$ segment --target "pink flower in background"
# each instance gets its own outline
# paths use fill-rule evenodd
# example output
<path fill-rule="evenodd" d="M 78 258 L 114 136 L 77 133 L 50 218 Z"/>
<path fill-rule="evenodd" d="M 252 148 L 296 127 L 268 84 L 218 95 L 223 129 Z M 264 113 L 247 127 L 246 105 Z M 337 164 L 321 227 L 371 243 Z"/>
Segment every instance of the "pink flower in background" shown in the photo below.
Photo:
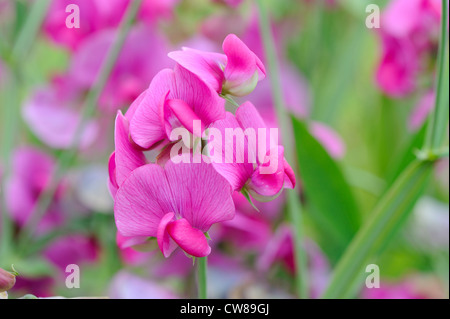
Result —
<path fill-rule="evenodd" d="M 222 144 L 225 151 L 219 162 L 217 159 L 212 161 L 214 168 L 224 177 L 225 177 L 235 191 L 247 191 L 251 196 L 260 201 L 265 201 L 272 200 L 278 196 L 284 188 L 294 188 L 296 182 L 293 170 L 284 158 L 284 148 L 278 144 L 278 136 L 274 139 L 260 115 L 256 109 L 250 102 L 246 102 L 237 109 L 235 118 L 231 113 L 227 113 L 226 118 L 216 122 L 211 126 L 220 131 L 222 136 L 227 136 L 227 130 L 243 129 L 241 130 L 251 129 L 255 134 L 256 142 L 260 139 L 264 139 L 263 144 L 265 148 L 261 149 L 254 144 L 249 146 L 249 141 L 248 136 L 244 136 L 244 145 L 240 144 L 242 140 L 234 142 L 225 140 Z M 261 129 L 267 133 L 265 137 L 259 135 Z M 260 157 L 262 151 L 265 155 L 263 161 Z M 226 152 L 230 146 L 233 152 Z M 226 146 L 227 141 L 233 145 Z M 249 159 L 253 157 L 254 163 Z M 241 154 L 243 149 L 246 154 Z M 238 158 L 243 157 L 243 161 Z"/>
<path fill-rule="evenodd" d="M 312 122 L 309 128 L 311 133 L 322 145 L 329 154 L 333 157 L 339 159 L 343 158 L 345 154 L 346 147 L 344 142 L 341 138 L 332 128 L 327 126 L 324 124 L 317 122 Z"/>
<path fill-rule="evenodd" d="M 169 53 L 169 57 L 185 68 L 197 75 L 217 92 L 223 94 L 229 94 L 237 96 L 245 96 L 254 90 L 258 82 L 265 78 L 266 72 L 263 64 L 259 58 L 234 34 L 230 34 L 225 39 L 223 43 L 223 50 L 225 54 L 221 54 L 209 52 L 204 52 L 197 50 L 183 47 L 183 51 L 176 51 Z"/>
<path fill-rule="evenodd" d="M 109 297 L 113 299 L 174 299 L 178 298 L 173 292 L 154 281 L 142 278 L 125 271 L 122 271 L 116 274 L 111 283 L 109 290 Z"/>
<path fill-rule="evenodd" d="M 141 26 L 132 29 L 126 40 L 119 57 L 111 73 L 105 88 L 100 99 L 100 107 L 105 110 L 109 110 L 114 111 L 121 107 L 130 103 L 135 99 L 145 90 L 152 79 L 160 69 L 170 65 L 170 59 L 167 58 L 166 51 L 167 44 L 164 39 L 157 34 L 151 29 L 145 26 Z M 76 52 L 71 63 L 70 74 L 73 80 L 73 85 L 85 90 L 89 90 L 96 81 L 100 69 L 109 49 L 115 38 L 115 30 L 106 30 L 96 34 L 84 42 Z"/>
<path fill-rule="evenodd" d="M 134 170 L 121 186 L 116 194 L 114 210 L 117 228 L 122 235 L 129 237 L 139 236 L 156 237 L 160 249 L 166 258 L 178 247 L 184 250 L 187 254 L 198 257 L 208 256 L 211 250 L 208 244 L 205 234 L 213 224 L 234 218 L 234 206 L 231 196 L 231 189 L 227 182 L 216 173 L 212 166 L 205 163 L 195 164 L 182 163 L 178 164 L 168 161 L 163 169 L 158 164 L 149 164 Z"/>
<path fill-rule="evenodd" d="M 193 133 L 193 121 L 200 120 L 203 128 L 215 121 L 224 118 L 225 114 L 225 100 L 221 98 L 208 86 L 195 75 L 177 64 L 174 70 L 166 69 L 158 73 L 152 81 L 146 95 L 138 107 L 130 123 L 130 131 L 133 141 L 138 145 L 145 149 L 153 147 L 159 143 L 171 141 L 171 133 L 173 129 L 180 127 L 185 127 L 189 132 Z"/>
<path fill-rule="evenodd" d="M 50 147 L 58 149 L 66 149 L 72 147 L 76 141 L 79 148 L 84 149 L 91 145 L 96 138 L 99 132 L 98 124 L 93 120 L 87 121 L 81 134 L 79 139 L 75 141 L 75 136 L 78 131 L 81 121 L 81 117 L 80 110 L 77 104 L 69 100 L 67 96 L 62 96 L 57 92 L 57 88 L 52 87 L 50 88 L 38 90 L 26 101 L 22 110 L 22 115 L 32 132 L 41 140 Z"/>
<path fill-rule="evenodd" d="M 408 126 L 411 131 L 415 131 L 421 128 L 426 121 L 431 111 L 433 110 L 435 102 L 435 94 L 433 89 L 424 95 L 420 100 L 410 115 L 409 120 Z"/>
<path fill-rule="evenodd" d="M 15 150 L 12 162 L 12 172 L 10 177 L 6 184 L 5 192 L 7 208 L 11 215 L 11 217 L 20 227 L 25 225 L 34 209 L 39 197 L 48 185 L 55 168 L 55 162 L 51 157 L 41 151 L 31 147 L 23 147 Z M 38 226 L 37 232 L 42 234 L 58 225 L 61 225 L 63 221 L 62 209 L 60 200 L 64 191 L 64 186 L 61 184 L 48 210 Z"/>
<path fill-rule="evenodd" d="M 66 267 L 71 264 L 75 264 L 79 265 L 83 263 L 96 261 L 98 259 L 99 251 L 98 243 L 94 238 L 90 238 L 83 235 L 67 235 L 49 244 L 45 249 L 43 253 L 46 259 L 51 262 L 60 269 L 63 274 L 65 274 Z"/>
<path fill-rule="evenodd" d="M 427 299 L 423 294 L 418 293 L 411 282 L 390 283 L 384 282 L 380 282 L 380 288 L 373 289 L 365 288 L 360 296 L 364 299 Z"/>
<path fill-rule="evenodd" d="M 382 57 L 377 72 L 376 79 L 379 86 L 385 93 L 394 97 L 402 97 L 411 93 L 415 90 L 420 74 L 427 71 L 427 56 L 434 53 L 437 47 L 441 14 L 441 1 L 437 0 L 394 0 L 389 3 L 382 16 L 381 23 L 383 27 L 380 34 L 382 41 Z"/>
<path fill-rule="evenodd" d="M 294 240 L 293 233 L 290 227 L 286 225 L 281 225 L 277 230 L 275 234 L 269 242 L 264 252 L 262 253 L 257 262 L 257 268 L 261 271 L 266 272 L 277 262 L 282 262 L 283 264 L 292 275 L 295 271 L 294 248 Z M 309 240 L 305 242 L 305 249 L 308 256 L 308 264 L 311 287 L 311 295 L 313 298 L 317 298 L 323 293 L 327 286 L 330 278 L 331 272 L 329 264 L 326 258 L 318 246 L 313 241 Z"/>
<path fill-rule="evenodd" d="M 72 51 L 77 51 L 83 43 L 92 35 L 107 29 L 113 29 L 118 27 L 131 0 L 79 0 L 75 2 L 72 0 L 53 0 L 43 25 L 44 32 L 56 43 L 66 47 Z M 160 18 L 171 18 L 173 9 L 179 0 L 144 0 L 140 8 L 138 15 L 138 19 L 146 24 L 153 24 Z M 65 21 L 71 12 L 66 12 L 66 7 L 71 4 L 75 4 L 79 7 L 80 17 L 80 28 L 68 28 Z"/>

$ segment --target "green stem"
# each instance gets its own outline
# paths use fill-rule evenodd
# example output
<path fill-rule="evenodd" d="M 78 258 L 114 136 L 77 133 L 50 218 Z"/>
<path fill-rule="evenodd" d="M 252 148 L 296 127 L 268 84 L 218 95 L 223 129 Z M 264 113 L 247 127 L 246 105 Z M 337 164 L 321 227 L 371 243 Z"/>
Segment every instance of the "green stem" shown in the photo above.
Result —
<path fill-rule="evenodd" d="M 422 161 L 414 161 L 397 180 L 392 187 L 378 203 L 371 215 L 371 219 L 367 221 L 358 232 L 352 241 L 336 267 L 329 286 L 323 297 L 326 298 L 341 298 L 347 295 L 350 290 L 354 290 L 355 282 L 363 275 L 364 268 L 368 263 L 369 258 L 379 253 L 381 248 L 385 245 L 408 215 L 415 203 L 422 193 L 432 169 L 432 162 Z"/>
<path fill-rule="evenodd" d="M 291 132 L 292 126 L 284 104 L 282 92 L 279 81 L 280 77 L 278 62 L 275 51 L 275 46 L 272 32 L 270 26 L 270 21 L 264 0 L 258 0 L 259 10 L 259 19 L 267 63 L 270 77 L 272 93 L 280 129 L 285 145 L 285 157 L 291 164 L 296 163 L 293 144 L 294 145 Z M 288 210 L 293 227 L 295 241 L 294 246 L 294 252 L 296 272 L 296 277 L 295 284 L 298 297 L 307 299 L 309 297 L 307 256 L 304 251 L 303 238 L 302 210 L 299 196 L 297 190 L 288 190 L 287 202 L 288 200 Z"/>
<path fill-rule="evenodd" d="M 449 113 L 449 92 L 448 88 L 449 84 L 449 57 L 448 34 L 447 22 L 448 12 L 448 0 L 442 0 L 442 5 L 441 30 L 439 47 L 437 79 L 437 90 L 435 103 L 435 107 L 431 116 L 430 117 L 430 124 L 428 127 L 425 150 L 431 153 L 433 153 L 441 147 L 445 137 L 445 133 L 447 129 Z"/>
<path fill-rule="evenodd" d="M 198 279 L 197 277 L 198 283 L 198 298 L 201 299 L 207 299 L 207 257 L 201 257 L 203 258 L 198 258 Z"/>
<path fill-rule="evenodd" d="M 91 117 L 95 110 L 102 92 L 107 82 L 109 76 L 117 60 L 141 4 L 143 0 L 133 0 L 129 5 L 126 13 L 120 24 L 115 41 L 110 49 L 106 58 L 102 66 L 95 84 L 88 94 L 86 98 L 81 120 L 74 135 L 74 138 L 68 151 L 63 153 L 58 159 L 58 164 L 52 176 L 52 178 L 45 192 L 39 198 L 32 214 L 30 218 L 22 230 L 19 239 L 20 244 L 19 249 L 23 248 L 24 246 L 32 236 L 37 225 L 44 215 L 52 201 L 58 185 L 62 177 L 76 156 L 81 137 L 81 133 L 83 132 L 88 119 Z"/>

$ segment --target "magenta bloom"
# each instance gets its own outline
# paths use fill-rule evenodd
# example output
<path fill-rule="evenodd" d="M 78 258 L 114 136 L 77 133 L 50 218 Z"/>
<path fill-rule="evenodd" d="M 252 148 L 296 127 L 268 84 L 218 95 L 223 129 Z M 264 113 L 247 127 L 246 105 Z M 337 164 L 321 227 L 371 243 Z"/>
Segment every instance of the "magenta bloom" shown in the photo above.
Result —
<path fill-rule="evenodd" d="M 228 112 L 225 119 L 216 122 L 211 126 L 220 131 L 222 136 L 225 136 L 224 147 L 225 153 L 221 160 L 213 159 L 212 163 L 215 169 L 224 177 L 225 177 L 235 191 L 247 191 L 251 196 L 260 201 L 265 201 L 272 200 L 278 196 L 284 188 L 294 188 L 296 182 L 294 172 L 284 157 L 284 148 L 278 144 L 278 137 L 271 136 L 271 130 L 269 130 L 255 107 L 250 102 L 246 102 L 237 109 L 235 116 Z M 249 131 L 254 133 L 252 140 L 257 142 L 253 144 L 251 140 L 246 134 L 241 140 L 236 137 L 236 143 L 231 139 L 227 138 L 233 130 Z M 233 150 L 232 152 L 227 152 L 227 148 Z M 259 135 L 265 131 L 265 136 Z"/>
<path fill-rule="evenodd" d="M 225 117 L 225 100 L 221 98 L 207 85 L 195 75 L 177 64 L 174 70 L 165 69 L 158 73 L 152 81 L 148 90 L 136 110 L 130 124 L 130 131 L 133 141 L 142 148 L 148 149 L 164 141 L 171 141 L 171 133 L 173 129 L 180 127 L 184 127 L 193 134 L 193 121 L 200 120 L 203 127 L 205 127 L 216 121 Z"/>
<path fill-rule="evenodd" d="M 54 42 L 67 48 L 74 52 L 78 50 L 84 41 L 94 34 L 106 29 L 113 29 L 118 27 L 131 0 L 53 0 L 43 26 L 44 31 Z M 170 18 L 175 5 L 178 3 L 178 0 L 144 0 L 138 14 L 138 20 L 142 21 L 147 24 L 152 24 L 160 18 Z M 79 7 L 80 17 L 80 23 L 79 28 L 68 28 L 65 21 L 71 12 L 66 12 L 66 7 L 71 4 L 75 4 Z"/>
<path fill-rule="evenodd" d="M 382 57 L 377 71 L 376 80 L 381 89 L 387 94 L 394 97 L 402 97 L 411 93 L 416 89 L 419 74 L 427 70 L 427 56 L 434 53 L 436 47 L 441 16 L 441 1 L 437 0 L 393 0 L 388 5 L 382 16 L 381 22 L 383 26 L 380 33 L 382 41 Z"/>
<path fill-rule="evenodd" d="M 169 53 L 169 57 L 185 68 L 197 75 L 217 92 L 223 94 L 229 94 L 237 96 L 244 96 L 253 91 L 260 80 L 264 79 L 266 74 L 264 66 L 260 59 L 234 34 L 230 34 L 225 39 L 223 43 L 223 50 L 225 54 L 221 54 L 209 52 L 204 52 L 197 50 L 183 47 L 183 51 L 176 51 Z"/>
<path fill-rule="evenodd" d="M 208 256 L 211 250 L 208 244 L 205 234 L 213 224 L 232 219 L 234 215 L 234 206 L 231 195 L 232 191 L 230 185 L 216 172 L 212 166 L 205 163 L 195 164 L 179 163 L 178 165 L 169 160 L 163 168 L 156 164 L 148 164 L 135 169 L 120 187 L 116 195 L 114 209 L 117 228 L 123 236 L 132 237 L 139 236 L 156 237 L 160 249 L 166 258 L 178 247 L 184 250 L 187 254 L 198 257 Z"/>

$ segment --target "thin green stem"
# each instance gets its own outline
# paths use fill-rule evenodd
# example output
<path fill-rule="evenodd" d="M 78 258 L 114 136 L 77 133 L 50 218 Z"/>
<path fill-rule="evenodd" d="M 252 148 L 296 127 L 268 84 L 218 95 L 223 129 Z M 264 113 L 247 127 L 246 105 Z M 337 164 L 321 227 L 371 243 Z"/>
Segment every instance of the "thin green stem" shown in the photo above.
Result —
<path fill-rule="evenodd" d="M 435 107 L 430 118 L 430 124 L 428 127 L 425 150 L 432 153 L 441 147 L 444 139 L 448 124 L 449 108 L 449 92 L 448 88 L 449 84 L 449 61 L 448 30 L 447 24 L 448 12 L 448 0 L 442 0 L 442 9 L 440 42 L 439 45 L 437 80 L 437 90 L 435 103 Z"/>
<path fill-rule="evenodd" d="M 23 248 L 31 237 L 37 225 L 44 215 L 52 201 L 58 185 L 63 175 L 70 166 L 76 156 L 82 133 L 87 123 L 87 120 L 91 117 L 95 110 L 102 92 L 107 82 L 109 76 L 117 60 L 141 4 L 143 0 L 133 0 L 129 5 L 126 13 L 119 27 L 116 39 L 109 51 L 107 56 L 102 66 L 94 86 L 87 95 L 81 121 L 77 128 L 69 150 L 63 153 L 58 159 L 58 164 L 54 172 L 51 180 L 46 190 L 39 198 L 32 214 L 30 218 L 22 230 L 19 239 L 20 244 L 19 249 Z"/>
<path fill-rule="evenodd" d="M 284 142 L 287 147 L 285 147 L 285 158 L 293 165 L 296 161 L 291 131 L 292 127 L 289 116 L 286 111 L 279 79 L 280 77 L 278 62 L 275 51 L 275 46 L 272 32 L 270 26 L 270 21 L 265 2 L 264 0 L 258 0 L 259 10 L 259 20 L 270 78 L 272 93 L 279 125 Z M 298 297 L 307 299 L 309 297 L 307 257 L 304 251 L 303 238 L 302 210 L 298 192 L 295 190 L 288 190 L 288 210 L 293 227 L 295 241 L 294 246 L 294 250 L 296 273 L 296 277 L 295 284 Z"/>
<path fill-rule="evenodd" d="M 201 299 L 207 299 L 207 257 L 201 257 L 203 258 L 198 258 L 198 266 L 197 264 L 198 270 L 198 279 L 197 277 L 198 283 L 198 298 Z"/>

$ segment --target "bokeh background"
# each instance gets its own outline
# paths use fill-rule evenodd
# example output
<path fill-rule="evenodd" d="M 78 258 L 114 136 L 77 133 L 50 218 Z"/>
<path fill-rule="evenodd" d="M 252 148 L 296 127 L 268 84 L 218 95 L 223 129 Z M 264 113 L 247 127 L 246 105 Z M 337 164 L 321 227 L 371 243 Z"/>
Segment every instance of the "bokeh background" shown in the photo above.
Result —
<path fill-rule="evenodd" d="M 109 296 L 113 298 L 175 298 L 195 296 L 195 266 L 181 251 L 166 260 L 156 249 L 126 247 L 114 225 L 113 202 L 107 187 L 109 157 L 114 148 L 114 121 L 117 110 L 125 110 L 148 85 L 158 70 L 174 66 L 167 53 L 185 46 L 203 50 L 220 52 L 223 39 L 230 33 L 236 34 L 266 63 L 256 3 L 251 0 L 144 0 L 123 46 L 120 55 L 92 112 L 84 112 L 85 101 L 98 81 L 98 73 L 116 34 L 129 2 L 125 0 L 0 0 L 0 172 L 1 188 L 0 267 L 9 271 L 12 263 L 20 274 L 9 298 L 31 294 L 41 297 Z M 301 172 L 299 176 L 311 298 L 318 298 L 327 287 L 332 271 L 358 227 L 368 219 L 377 201 L 414 157 L 414 151 L 420 149 L 424 141 L 427 116 L 434 106 L 441 9 L 441 0 L 279 0 L 268 2 L 282 88 L 287 111 L 302 122 L 317 143 L 308 144 L 300 151 L 312 166 L 323 151 L 336 166 L 343 178 L 336 177 L 334 171 L 319 165 L 315 171 Z M 209 297 L 242 298 L 294 298 L 293 234 L 286 212 L 284 194 L 272 203 L 258 204 L 261 213 L 255 212 L 242 195 L 235 195 L 237 214 L 234 220 L 216 226 L 210 232 L 215 248 L 209 259 Z M 444 158 L 436 162 L 426 189 L 399 230 L 376 260 L 381 276 L 381 287 L 377 289 L 360 288 L 352 298 L 448 298 L 449 246 L 449 160 Z M 265 79 L 248 98 L 256 106 L 268 123 L 277 125 L 269 79 Z M 65 266 L 76 263 L 81 269 L 80 289 L 67 289 Z M 66 28 L 66 6 L 77 3 L 81 13 L 80 29 Z M 380 7 L 380 28 L 368 28 L 366 6 L 373 3 Z M 344 195 L 349 206 L 326 212 L 341 193 L 330 192 L 335 187 L 349 189 Z M 316 189 L 320 196 L 303 191 L 303 174 L 306 184 L 312 179 L 322 186 Z M 351 215 L 357 228 L 340 226 Z M 81 142 L 74 149 L 72 141 L 77 134 Z M 57 184 L 50 183 L 55 170 L 58 174 Z M 50 197 L 45 190 L 54 187 Z"/>

